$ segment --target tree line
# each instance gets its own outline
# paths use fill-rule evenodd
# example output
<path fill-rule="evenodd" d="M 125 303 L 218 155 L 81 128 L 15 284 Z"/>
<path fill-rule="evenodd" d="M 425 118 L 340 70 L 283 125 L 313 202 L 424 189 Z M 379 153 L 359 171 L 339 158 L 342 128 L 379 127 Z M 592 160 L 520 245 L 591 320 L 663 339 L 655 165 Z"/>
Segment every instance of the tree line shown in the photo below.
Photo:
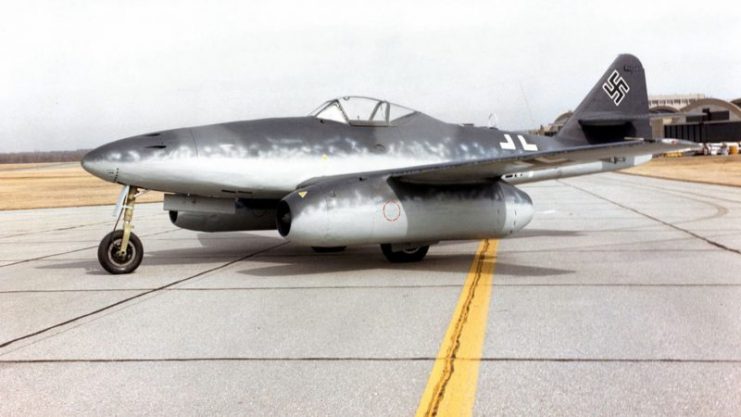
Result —
<path fill-rule="evenodd" d="M 85 154 L 90 150 L 88 149 L 77 149 L 79 150 L 61 151 L 38 151 L 28 152 L 6 153 L 0 153 L 0 163 L 32 163 L 55 162 L 71 162 L 80 161 Z"/>

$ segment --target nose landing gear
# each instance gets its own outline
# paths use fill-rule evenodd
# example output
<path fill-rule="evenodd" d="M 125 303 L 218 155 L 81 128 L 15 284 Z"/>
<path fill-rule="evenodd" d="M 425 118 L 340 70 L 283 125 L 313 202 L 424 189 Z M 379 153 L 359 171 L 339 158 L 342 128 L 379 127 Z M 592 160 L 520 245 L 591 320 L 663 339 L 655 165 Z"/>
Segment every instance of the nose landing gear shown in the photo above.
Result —
<path fill-rule="evenodd" d="M 124 221 L 122 230 L 115 230 L 107 234 L 101 241 L 98 248 L 98 260 L 102 267 L 111 274 L 125 274 L 130 273 L 137 269 L 141 262 L 143 257 L 143 247 L 141 241 L 131 230 L 134 207 L 138 189 L 133 187 L 125 187 L 122 193 L 123 201 L 119 198 L 119 204 L 122 204 Z"/>

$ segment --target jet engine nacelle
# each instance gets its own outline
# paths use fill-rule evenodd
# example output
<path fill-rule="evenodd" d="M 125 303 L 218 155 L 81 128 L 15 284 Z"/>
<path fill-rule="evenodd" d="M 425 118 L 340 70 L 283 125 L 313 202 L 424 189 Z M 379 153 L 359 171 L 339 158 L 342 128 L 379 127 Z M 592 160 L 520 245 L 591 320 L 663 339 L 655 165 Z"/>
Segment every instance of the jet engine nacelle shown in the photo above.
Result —
<path fill-rule="evenodd" d="M 404 183 L 387 177 L 353 177 L 322 183 L 299 189 L 281 200 L 277 209 L 277 226 L 281 235 L 296 243 L 314 246 L 343 246 L 357 244 L 386 243 L 430 243 L 442 240 L 458 240 L 503 237 L 521 229 L 531 221 L 534 210 L 531 199 L 526 193 L 502 181 L 474 185 L 436 186 Z"/>

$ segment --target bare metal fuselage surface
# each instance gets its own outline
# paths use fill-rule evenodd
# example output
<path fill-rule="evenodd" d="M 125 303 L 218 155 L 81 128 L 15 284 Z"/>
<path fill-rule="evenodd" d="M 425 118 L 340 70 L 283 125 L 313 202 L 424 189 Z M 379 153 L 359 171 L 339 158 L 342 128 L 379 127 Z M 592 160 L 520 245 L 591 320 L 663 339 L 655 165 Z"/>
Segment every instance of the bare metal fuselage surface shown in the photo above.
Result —
<path fill-rule="evenodd" d="M 530 197 L 513 184 L 617 170 L 648 161 L 652 154 L 683 149 L 693 145 L 672 139 L 651 139 L 644 70 L 639 60 L 631 55 L 619 55 L 554 138 L 446 123 L 408 108 L 372 98 L 347 96 L 327 101 L 308 117 L 264 119 L 168 130 L 115 141 L 92 151 L 81 161 L 84 168 L 102 179 L 124 185 L 118 206 L 122 208 L 123 230 L 114 230 L 100 242 L 98 257 L 103 267 L 113 273 L 133 272 L 142 260 L 142 242 L 131 232 L 134 204 L 140 188 L 167 192 L 164 205 L 176 227 L 212 232 L 276 228 L 285 239 L 320 250 L 340 250 L 348 245 L 379 244 L 389 262 L 422 261 L 430 245 L 439 241 L 505 237 L 527 226 L 535 210 Z"/>
<path fill-rule="evenodd" d="M 217 197 L 234 197 L 264 199 L 280 199 L 302 183 L 313 178 L 355 173 L 388 170 L 449 162 L 460 162 L 560 148 L 569 145 L 556 139 L 446 123 L 417 112 L 406 117 L 396 126 L 357 126 L 311 117 L 264 119 L 171 130 L 119 140 L 103 146 L 90 153 L 83 162 L 85 169 L 106 180 L 166 192 Z"/>

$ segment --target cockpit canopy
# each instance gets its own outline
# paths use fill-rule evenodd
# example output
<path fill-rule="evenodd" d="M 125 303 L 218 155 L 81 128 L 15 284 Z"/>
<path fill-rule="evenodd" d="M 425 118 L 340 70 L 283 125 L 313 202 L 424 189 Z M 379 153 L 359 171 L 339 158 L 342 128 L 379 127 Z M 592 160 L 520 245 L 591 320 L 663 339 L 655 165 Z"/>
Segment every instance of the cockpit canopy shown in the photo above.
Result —
<path fill-rule="evenodd" d="M 345 96 L 330 100 L 324 103 L 311 113 L 310 115 L 323 120 L 329 120 L 354 126 L 392 126 L 396 125 L 406 118 L 417 113 L 417 111 L 382 100 L 368 97 L 354 96 Z"/>

